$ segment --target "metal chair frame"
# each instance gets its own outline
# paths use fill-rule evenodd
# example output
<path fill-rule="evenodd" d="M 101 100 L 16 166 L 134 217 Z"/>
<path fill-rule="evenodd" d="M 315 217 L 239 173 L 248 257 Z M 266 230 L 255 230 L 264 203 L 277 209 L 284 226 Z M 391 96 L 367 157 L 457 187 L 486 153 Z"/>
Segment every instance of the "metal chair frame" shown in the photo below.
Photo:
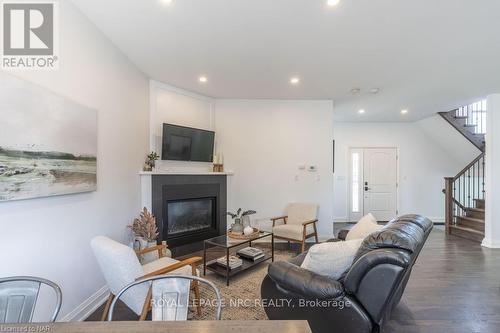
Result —
<path fill-rule="evenodd" d="M 221 320 L 222 300 L 220 292 L 216 286 L 212 282 L 202 278 L 196 276 L 176 275 L 170 275 L 156 276 L 140 280 L 134 282 L 129 284 L 120 290 L 120 291 L 113 300 L 110 307 L 107 319 L 108 321 L 112 321 L 114 309 L 116 303 L 119 299 L 126 291 L 135 286 L 140 285 L 144 283 L 153 282 L 158 280 L 169 279 L 181 279 L 193 281 L 197 281 L 208 285 L 216 292 L 217 301 L 216 320 Z"/>
<path fill-rule="evenodd" d="M 62 304 L 62 293 L 60 287 L 55 283 L 49 280 L 37 277 L 23 276 L 16 276 L 14 277 L 0 278 L 0 301 L 2 296 L 8 297 L 12 295 L 4 292 L 10 290 L 4 285 L 8 283 L 25 282 L 27 284 L 15 287 L 20 292 L 16 296 L 22 296 L 22 304 L 13 310 L 17 311 L 18 323 L 31 323 L 38 298 L 40 288 L 42 284 L 46 285 L 52 288 L 55 293 L 57 299 L 55 308 L 50 320 L 50 322 L 54 322 L 59 314 Z M 0 323 L 4 323 L 7 313 L 4 313 L 4 317 L 0 317 Z M 5 311 L 10 310 L 7 309 L 8 303 L 5 306 Z M 22 321 L 24 317 L 28 321 Z"/>

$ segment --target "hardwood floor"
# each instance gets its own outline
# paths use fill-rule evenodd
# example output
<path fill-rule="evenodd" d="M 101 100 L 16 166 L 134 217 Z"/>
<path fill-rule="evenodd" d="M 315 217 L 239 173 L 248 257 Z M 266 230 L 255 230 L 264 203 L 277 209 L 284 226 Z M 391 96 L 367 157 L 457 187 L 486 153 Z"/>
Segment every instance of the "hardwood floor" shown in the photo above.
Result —
<path fill-rule="evenodd" d="M 431 234 L 414 267 L 411 277 L 401 301 L 395 310 L 384 332 L 500 332 L 500 250 L 483 248 L 476 242 L 454 236 L 446 236 L 443 230 L 436 228 Z"/>
<path fill-rule="evenodd" d="M 447 332 L 451 333 L 472 332 L 500 332 L 500 249 L 491 249 L 483 248 L 476 242 L 454 236 L 446 236 L 441 226 L 436 226 L 430 236 L 415 265 L 403 297 L 383 331 L 388 332 L 408 333 L 415 332 Z M 123 307 L 118 307 L 116 314 L 118 320 L 134 319 L 129 310 Z M 96 320 L 99 316 L 101 309 L 99 309 L 87 320 Z"/>

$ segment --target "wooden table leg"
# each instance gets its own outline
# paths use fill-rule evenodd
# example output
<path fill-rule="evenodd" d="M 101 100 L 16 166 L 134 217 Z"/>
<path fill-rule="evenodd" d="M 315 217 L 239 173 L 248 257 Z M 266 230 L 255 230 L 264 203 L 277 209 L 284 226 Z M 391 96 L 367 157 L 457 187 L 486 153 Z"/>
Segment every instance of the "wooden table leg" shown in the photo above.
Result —
<path fill-rule="evenodd" d="M 204 248 L 203 263 L 203 275 L 206 276 L 206 242 L 204 242 Z"/>
<path fill-rule="evenodd" d="M 271 251 L 272 255 L 271 258 L 273 263 L 274 261 L 274 234 L 271 234 L 271 240 L 272 238 L 271 247 Z"/>
<path fill-rule="evenodd" d="M 226 258 L 227 262 L 226 273 L 226 285 L 229 286 L 229 273 L 230 269 L 229 262 L 229 248 L 226 248 Z"/>

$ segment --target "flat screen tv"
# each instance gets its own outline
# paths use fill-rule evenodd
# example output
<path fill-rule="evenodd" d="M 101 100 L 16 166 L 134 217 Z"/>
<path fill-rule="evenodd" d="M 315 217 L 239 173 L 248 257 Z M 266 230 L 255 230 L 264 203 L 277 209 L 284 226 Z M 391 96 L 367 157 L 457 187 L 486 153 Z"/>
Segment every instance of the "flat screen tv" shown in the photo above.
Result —
<path fill-rule="evenodd" d="M 214 142 L 215 133 L 216 132 L 169 124 L 163 124 L 162 156 L 162 160 L 194 161 L 201 162 L 213 162 Z"/>

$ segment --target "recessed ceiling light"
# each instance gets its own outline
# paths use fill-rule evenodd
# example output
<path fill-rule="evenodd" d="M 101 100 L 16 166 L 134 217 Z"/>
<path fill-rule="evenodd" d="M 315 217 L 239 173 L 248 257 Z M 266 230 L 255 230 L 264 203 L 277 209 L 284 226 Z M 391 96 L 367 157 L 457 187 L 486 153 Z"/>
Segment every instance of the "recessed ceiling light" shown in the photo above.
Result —
<path fill-rule="evenodd" d="M 361 89 L 359 88 L 352 88 L 351 90 L 351 94 L 354 95 L 356 95 L 360 93 L 361 91 Z"/>
<path fill-rule="evenodd" d="M 337 6 L 340 2 L 340 0 L 328 0 L 327 3 L 328 6 L 332 7 Z"/>
<path fill-rule="evenodd" d="M 206 76 L 202 76 L 200 77 L 199 78 L 199 82 L 204 83 L 206 83 L 208 80 Z"/>
<path fill-rule="evenodd" d="M 365 112 L 365 110 L 363 109 L 361 109 L 359 110 L 358 111 L 359 114 L 364 114 Z"/>
<path fill-rule="evenodd" d="M 372 88 L 371 90 L 370 88 L 370 93 L 374 94 L 378 94 L 380 92 L 380 88 Z"/>
<path fill-rule="evenodd" d="M 401 109 L 401 114 L 407 114 L 408 112 L 408 110 L 407 109 L 403 109 L 402 111 Z"/>
<path fill-rule="evenodd" d="M 298 84 L 300 81 L 301 80 L 297 77 L 293 77 L 290 79 L 290 83 L 294 85 Z"/>
<path fill-rule="evenodd" d="M 173 0 L 161 0 L 162 3 L 166 5 L 171 5 L 173 2 Z"/>

